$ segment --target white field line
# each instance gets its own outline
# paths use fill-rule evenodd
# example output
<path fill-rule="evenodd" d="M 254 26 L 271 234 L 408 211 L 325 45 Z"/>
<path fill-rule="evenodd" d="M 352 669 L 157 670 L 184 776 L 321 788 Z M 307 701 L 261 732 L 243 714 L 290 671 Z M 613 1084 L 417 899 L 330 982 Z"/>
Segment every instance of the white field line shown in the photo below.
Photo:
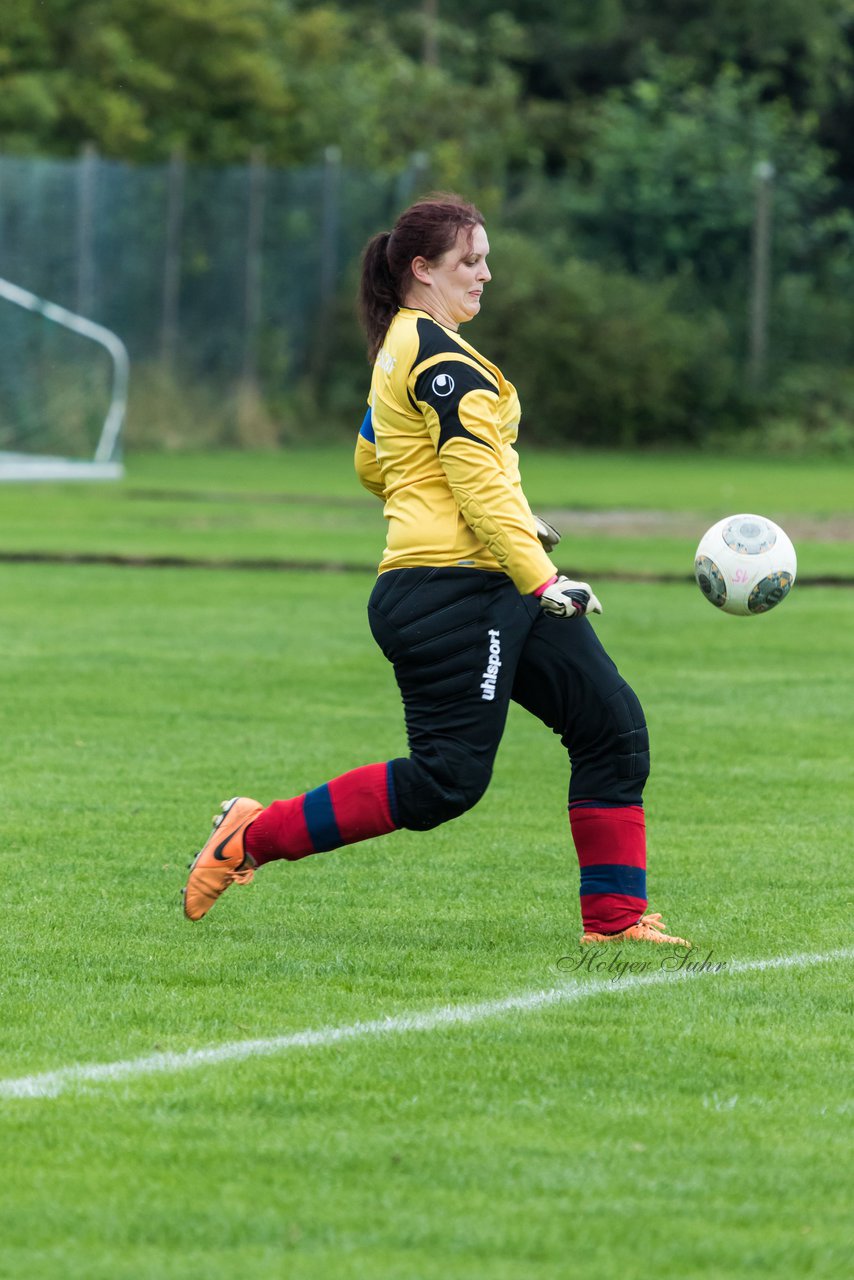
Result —
<path fill-rule="evenodd" d="M 722 976 L 797 968 L 854 959 L 854 946 L 823 953 L 802 953 L 755 960 L 710 963 L 709 967 L 679 970 L 659 970 L 648 974 L 571 982 L 547 990 L 531 991 L 490 1001 L 439 1007 L 426 1011 L 349 1024 L 295 1032 L 271 1038 L 228 1042 L 212 1047 L 181 1052 L 169 1052 L 99 1064 L 82 1064 L 17 1078 L 0 1079 L 0 1099 L 53 1097 L 79 1086 L 120 1081 L 158 1073 L 172 1073 L 283 1053 L 289 1050 L 323 1047 L 348 1041 L 468 1025 L 514 1013 L 524 1013 L 604 995 L 638 990 L 715 973 Z M 675 965 L 679 954 L 668 951 L 667 962 Z"/>

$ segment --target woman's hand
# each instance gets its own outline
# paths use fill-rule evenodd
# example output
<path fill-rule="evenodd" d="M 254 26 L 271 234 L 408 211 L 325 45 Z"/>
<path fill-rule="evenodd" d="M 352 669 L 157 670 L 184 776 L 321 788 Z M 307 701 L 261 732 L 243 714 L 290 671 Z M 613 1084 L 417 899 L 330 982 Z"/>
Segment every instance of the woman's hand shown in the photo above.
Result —
<path fill-rule="evenodd" d="M 589 584 L 571 580 L 563 574 L 536 592 L 542 607 L 547 613 L 557 617 L 573 617 L 582 616 L 588 613 L 602 613 L 602 605 L 593 592 Z"/>
<path fill-rule="evenodd" d="M 534 515 L 537 536 L 543 547 L 546 552 L 551 552 L 561 539 L 561 534 L 556 530 L 547 522 L 535 514 Z"/>

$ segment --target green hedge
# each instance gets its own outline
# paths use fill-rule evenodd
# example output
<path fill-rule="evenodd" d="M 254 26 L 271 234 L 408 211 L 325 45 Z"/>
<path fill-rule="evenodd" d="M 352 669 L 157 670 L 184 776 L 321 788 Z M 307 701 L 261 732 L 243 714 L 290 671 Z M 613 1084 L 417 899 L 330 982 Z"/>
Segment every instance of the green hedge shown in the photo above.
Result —
<path fill-rule="evenodd" d="M 521 397 L 527 439 L 542 443 L 567 442 L 625 447 L 654 442 L 690 443 L 700 441 L 711 428 L 736 420 L 745 412 L 737 393 L 738 375 L 727 327 L 717 313 L 688 314 L 678 308 L 676 283 L 649 283 L 567 256 L 558 261 L 534 240 L 518 232 L 491 233 L 490 265 L 494 279 L 486 288 L 482 313 L 463 333 L 516 384 Z M 321 422 L 346 415 L 361 416 L 369 378 L 362 340 L 353 325 L 352 278 L 341 297 L 327 366 L 314 386 Z"/>
<path fill-rule="evenodd" d="M 714 311 L 692 316 L 677 309 L 675 282 L 649 283 L 573 258 L 557 261 L 519 232 L 493 236 L 491 262 L 495 279 L 487 289 L 482 317 L 472 324 L 471 339 L 502 367 L 519 388 L 528 436 L 547 443 L 565 440 L 588 444 L 627 446 L 660 441 L 694 442 L 702 438 L 711 424 L 730 419 L 740 409 L 736 391 L 736 369 L 726 325 Z"/>
<path fill-rule="evenodd" d="M 849 342 L 849 302 L 831 304 L 809 288 L 805 294 L 791 277 L 779 288 L 772 313 L 772 340 L 781 358 L 772 361 L 767 387 L 758 395 L 745 390 L 744 330 L 734 335 L 721 315 L 684 280 L 648 281 L 580 259 L 519 231 L 491 231 L 493 281 L 486 288 L 482 314 L 463 333 L 517 385 L 522 402 L 526 440 L 536 443 L 623 448 L 642 446 L 730 446 L 776 453 L 851 452 L 854 440 L 854 387 L 846 367 L 817 364 L 813 347 Z M 363 415 L 371 375 L 355 314 L 356 272 L 352 267 L 329 321 L 322 357 L 283 378 L 263 360 L 259 387 L 217 393 L 185 372 L 170 377 L 138 365 L 134 372 L 128 447 L 162 444 L 176 449 L 203 443 L 271 447 L 303 440 L 327 440 L 354 432 Z"/>

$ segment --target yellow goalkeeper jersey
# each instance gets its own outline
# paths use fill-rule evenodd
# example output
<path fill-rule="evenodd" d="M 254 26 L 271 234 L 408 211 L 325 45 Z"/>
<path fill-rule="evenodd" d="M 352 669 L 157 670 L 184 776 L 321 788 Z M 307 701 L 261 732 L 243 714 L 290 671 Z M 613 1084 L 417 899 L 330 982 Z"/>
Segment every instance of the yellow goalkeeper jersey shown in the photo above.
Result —
<path fill-rule="evenodd" d="M 419 566 L 465 566 L 507 573 L 523 594 L 530 593 L 557 572 L 537 538 L 534 520 L 522 489 L 515 444 L 520 420 L 520 404 L 515 388 L 499 371 L 456 332 L 440 325 L 424 311 L 401 307 L 393 319 L 374 366 L 368 410 L 357 440 L 355 463 L 362 484 L 384 500 L 384 514 L 388 524 L 386 548 L 379 567 L 380 571 Z"/>

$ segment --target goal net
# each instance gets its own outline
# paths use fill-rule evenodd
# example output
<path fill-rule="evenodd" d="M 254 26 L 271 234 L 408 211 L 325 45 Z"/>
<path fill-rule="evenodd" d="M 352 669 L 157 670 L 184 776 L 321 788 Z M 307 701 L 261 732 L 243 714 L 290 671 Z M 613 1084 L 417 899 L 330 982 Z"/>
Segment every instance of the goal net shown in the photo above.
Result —
<path fill-rule="evenodd" d="M 0 480 L 119 479 L 123 474 L 120 448 L 126 408 L 129 361 L 126 348 L 118 336 L 102 326 L 42 298 L 6 280 L 0 278 Z"/>

